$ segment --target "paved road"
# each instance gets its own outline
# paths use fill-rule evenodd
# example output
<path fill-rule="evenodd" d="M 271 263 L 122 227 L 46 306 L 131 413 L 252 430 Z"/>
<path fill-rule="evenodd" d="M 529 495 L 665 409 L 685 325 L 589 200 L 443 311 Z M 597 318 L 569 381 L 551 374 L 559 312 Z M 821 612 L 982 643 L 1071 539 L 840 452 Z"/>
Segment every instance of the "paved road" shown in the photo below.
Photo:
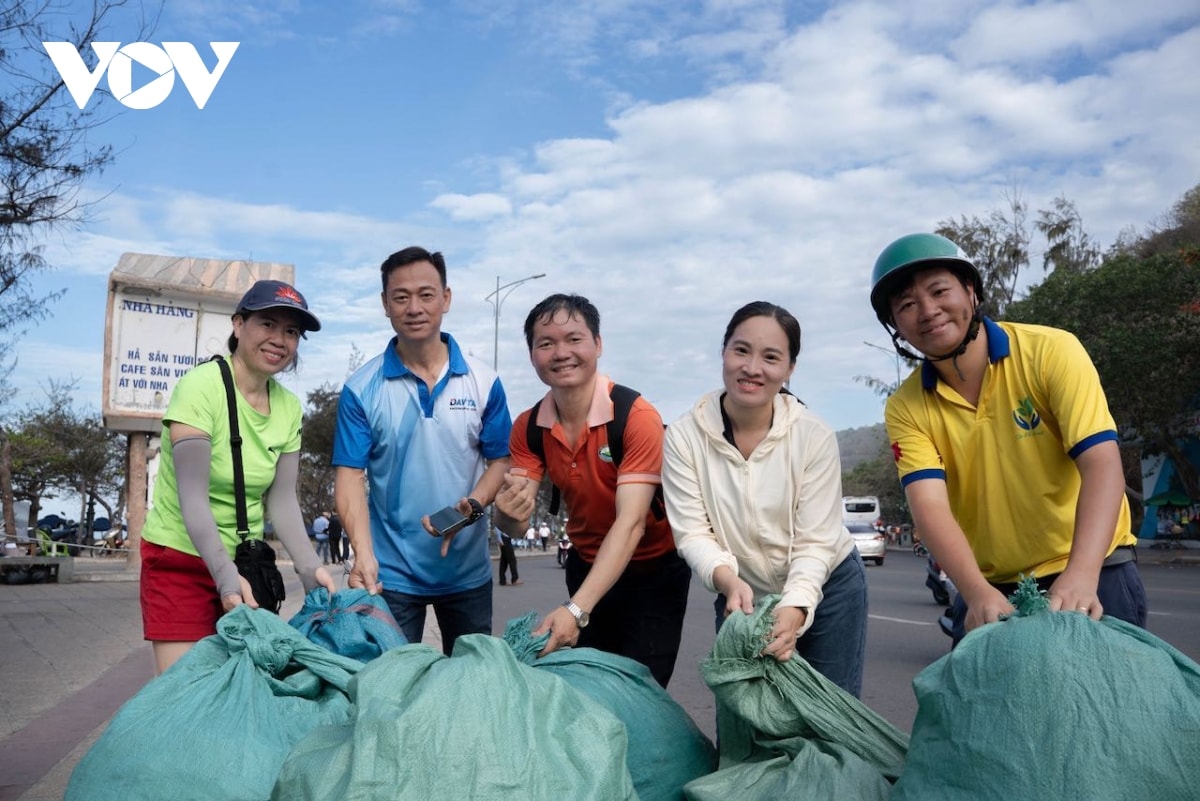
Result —
<path fill-rule="evenodd" d="M 45 801 L 60 799 L 71 771 L 117 708 L 148 679 L 153 668 L 149 648 L 141 639 L 136 577 L 123 574 L 117 561 L 78 559 L 77 575 L 104 580 L 0 588 L 0 801 Z M 939 611 L 923 584 L 923 562 L 905 551 L 891 551 L 884 566 L 867 568 L 871 599 L 864 701 L 899 728 L 909 730 L 916 711 L 910 684 L 915 674 L 945 653 L 948 642 L 933 623 Z M 1146 551 L 1141 564 L 1151 600 L 1150 630 L 1200 662 L 1200 603 L 1199 566 L 1169 567 L 1150 563 L 1173 555 Z M 681 653 L 669 691 L 709 736 L 715 734 L 712 695 L 699 678 L 698 666 L 713 641 L 711 594 L 693 582 Z M 519 554 L 522 586 L 495 588 L 495 618 L 499 634 L 506 620 L 533 611 L 543 615 L 566 598 L 562 574 L 551 553 Z M 300 586 L 293 578 L 283 613 L 290 617 L 300 606 Z M 438 642 L 435 625 L 427 626 L 426 641 Z"/>

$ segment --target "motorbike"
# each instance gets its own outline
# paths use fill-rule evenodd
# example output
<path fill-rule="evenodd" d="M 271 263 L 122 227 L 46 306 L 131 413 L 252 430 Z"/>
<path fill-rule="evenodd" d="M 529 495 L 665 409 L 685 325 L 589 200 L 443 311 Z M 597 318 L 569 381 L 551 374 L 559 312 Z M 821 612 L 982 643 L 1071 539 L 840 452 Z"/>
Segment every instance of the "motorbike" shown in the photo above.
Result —
<path fill-rule="evenodd" d="M 949 606 L 957 594 L 957 590 L 953 582 L 931 555 L 926 553 L 926 572 L 925 585 L 931 590 L 935 603 L 942 606 Z"/>
<path fill-rule="evenodd" d="M 560 536 L 557 541 L 557 561 L 560 568 L 565 568 L 569 552 L 571 548 L 571 542 L 565 534 Z"/>

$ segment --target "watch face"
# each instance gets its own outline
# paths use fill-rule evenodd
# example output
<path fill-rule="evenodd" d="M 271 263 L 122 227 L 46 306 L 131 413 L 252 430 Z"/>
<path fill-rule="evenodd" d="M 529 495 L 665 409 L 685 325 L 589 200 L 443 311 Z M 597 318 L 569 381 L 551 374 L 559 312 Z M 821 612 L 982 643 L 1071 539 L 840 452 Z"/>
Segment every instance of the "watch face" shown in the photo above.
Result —
<path fill-rule="evenodd" d="M 577 619 L 578 624 L 580 628 L 586 627 L 590 621 L 590 617 L 587 612 L 581 611 Z"/>

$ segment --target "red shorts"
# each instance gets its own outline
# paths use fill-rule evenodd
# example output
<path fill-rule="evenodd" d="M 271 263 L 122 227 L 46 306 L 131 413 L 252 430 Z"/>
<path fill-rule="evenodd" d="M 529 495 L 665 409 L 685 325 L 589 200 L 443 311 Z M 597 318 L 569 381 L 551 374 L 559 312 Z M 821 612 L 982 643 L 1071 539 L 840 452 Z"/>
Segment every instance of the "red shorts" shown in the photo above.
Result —
<path fill-rule="evenodd" d="M 141 544 L 141 575 L 140 596 L 145 640 L 151 641 L 194 642 L 216 633 L 216 623 L 224 611 L 215 582 L 203 560 L 199 557 L 143 540 Z"/>

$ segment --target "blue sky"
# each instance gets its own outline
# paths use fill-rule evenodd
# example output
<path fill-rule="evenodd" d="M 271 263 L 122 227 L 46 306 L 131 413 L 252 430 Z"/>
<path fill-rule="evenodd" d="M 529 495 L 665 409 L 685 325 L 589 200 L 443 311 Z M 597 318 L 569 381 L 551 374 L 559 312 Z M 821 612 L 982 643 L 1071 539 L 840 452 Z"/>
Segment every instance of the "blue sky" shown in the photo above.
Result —
<path fill-rule="evenodd" d="M 168 0 L 152 41 L 192 41 L 213 66 L 207 41 L 241 42 L 204 110 L 198 110 L 180 83 L 160 107 L 130 112 L 105 98 L 115 116 L 92 136 L 117 148 L 116 163 L 84 188 L 98 202 L 91 223 L 45 242 L 54 269 L 36 285 L 69 292 L 18 345 L 17 405 L 38 399 L 47 376 L 77 379 L 79 405 L 100 409 L 106 280 L 122 252 L 293 263 L 299 287 L 327 327 L 302 345 L 302 369 L 286 382 L 300 393 L 326 382 L 341 384 L 353 348 L 374 356 L 392 335 L 379 305 L 378 264 L 390 253 L 412 243 L 445 252 L 454 302 L 444 324 L 467 350 L 491 362 L 494 313 L 484 298 L 496 285 L 541 272 L 547 277 L 518 287 L 501 306 L 499 362 L 514 416 L 541 396 L 520 332 L 526 311 L 549 292 L 574 290 L 591 298 L 602 312 L 603 369 L 656 402 L 669 422 L 720 381 L 719 348 L 724 326 L 737 306 L 764 298 L 791 309 L 805 333 L 792 388 L 837 430 L 881 422 L 883 402 L 853 376 L 895 377 L 895 363 L 862 343 L 888 344 L 866 301 L 873 258 L 893 238 L 963 214 L 985 216 L 1016 185 L 1033 213 L 1062 195 L 1075 202 L 1088 231 L 1107 248 L 1121 229 L 1153 222 L 1200 179 L 1200 7 L 1192 0 L 1040 2 L 787 2 L 724 0 L 702 2 L 466 0 L 348 2 Z M 110 40 L 133 41 L 135 19 L 118 16 Z M 1031 279 L 1041 278 L 1040 253 L 1034 252 Z"/>

